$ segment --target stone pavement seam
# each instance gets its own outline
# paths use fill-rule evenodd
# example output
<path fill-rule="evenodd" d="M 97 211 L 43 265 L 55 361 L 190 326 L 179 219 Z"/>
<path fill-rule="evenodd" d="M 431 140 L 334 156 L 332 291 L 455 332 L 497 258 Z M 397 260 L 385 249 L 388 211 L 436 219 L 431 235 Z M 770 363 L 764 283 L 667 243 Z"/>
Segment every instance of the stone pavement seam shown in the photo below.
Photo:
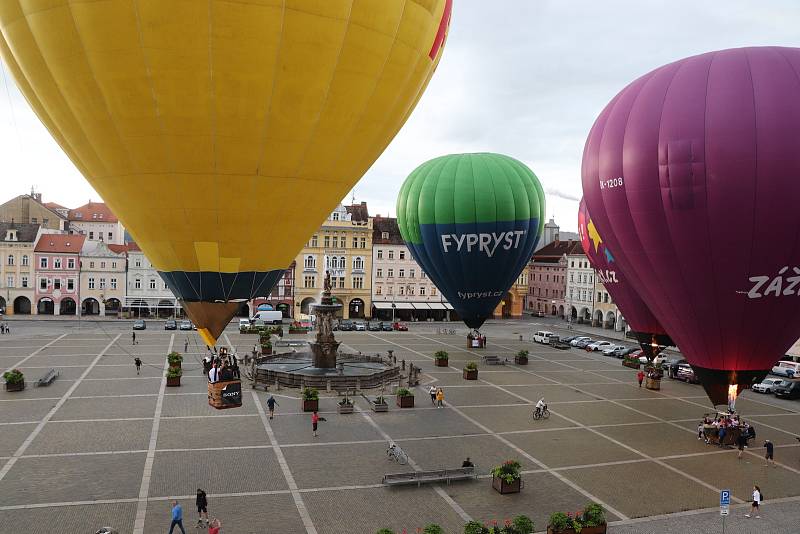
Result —
<path fill-rule="evenodd" d="M 68 335 L 68 332 L 57 337 L 34 351 L 26 357 L 19 361 L 15 365 L 5 370 L 8 371 L 23 366 L 24 363 L 52 345 L 61 339 Z M 29 348 L 27 347 L 20 347 L 23 348 Z"/>
<path fill-rule="evenodd" d="M 297 509 L 307 533 L 308 534 L 318 534 L 307 508 L 298 489 L 298 487 L 275 435 L 273 431 L 256 392 L 251 390 L 252 398 L 257 408 L 259 416 L 272 446 L 284 477 L 286 481 Z"/>
<path fill-rule="evenodd" d="M 93 368 L 100 360 L 108 349 L 118 340 L 121 334 L 118 334 L 115 338 L 111 340 L 105 348 L 100 352 L 77 380 L 70 387 L 54 406 L 37 425 L 32 431 L 26 439 L 15 452 L 12 457 L 0 470 L 0 482 L 4 479 L 7 474 L 41 431 L 47 423 L 63 405 L 80 384 L 83 379 L 90 373 Z M 61 339 L 62 336 L 56 339 Z"/>
<path fill-rule="evenodd" d="M 143 534 L 144 530 L 147 511 L 148 499 L 151 478 L 160 424 L 161 413 L 163 408 L 164 393 L 166 388 L 166 373 L 169 367 L 169 361 L 165 358 L 159 391 L 154 413 L 148 449 L 145 461 L 136 509 L 133 534 Z M 172 351 L 175 334 L 171 334 L 167 355 Z"/>

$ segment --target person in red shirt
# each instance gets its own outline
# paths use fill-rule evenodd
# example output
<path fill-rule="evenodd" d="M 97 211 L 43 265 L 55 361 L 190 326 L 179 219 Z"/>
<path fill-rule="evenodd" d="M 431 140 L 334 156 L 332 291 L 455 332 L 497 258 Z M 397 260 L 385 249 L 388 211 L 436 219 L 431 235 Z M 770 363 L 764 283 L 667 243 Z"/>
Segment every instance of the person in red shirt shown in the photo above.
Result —
<path fill-rule="evenodd" d="M 637 374 L 638 383 L 640 388 L 642 387 L 642 385 L 645 375 L 643 371 L 641 370 L 639 370 L 639 371 Z"/>
<path fill-rule="evenodd" d="M 221 522 L 217 519 L 216 518 L 210 522 L 208 530 L 208 534 L 219 534 L 220 532 L 221 526 Z"/>
<path fill-rule="evenodd" d="M 320 417 L 317 412 L 318 411 L 314 411 L 311 418 L 312 422 L 312 426 L 313 434 L 314 437 L 317 437 L 318 422 L 321 421 L 326 421 L 325 417 Z"/>

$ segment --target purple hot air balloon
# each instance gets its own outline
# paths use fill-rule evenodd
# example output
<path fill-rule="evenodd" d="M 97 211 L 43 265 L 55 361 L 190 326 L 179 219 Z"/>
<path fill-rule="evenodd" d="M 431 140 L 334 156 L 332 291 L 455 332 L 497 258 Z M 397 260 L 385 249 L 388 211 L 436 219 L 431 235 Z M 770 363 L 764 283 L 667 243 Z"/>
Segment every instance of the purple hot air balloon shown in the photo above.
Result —
<path fill-rule="evenodd" d="M 590 214 L 630 283 L 674 339 L 699 376 L 714 405 L 721 404 L 766 374 L 800 334 L 800 193 L 800 48 L 763 47 L 725 50 L 692 57 L 658 68 L 628 85 L 602 110 L 587 139 L 582 166 L 583 191 Z"/>
<path fill-rule="evenodd" d="M 672 340 L 644 302 L 628 283 L 623 272 L 619 268 L 608 245 L 601 237 L 586 207 L 585 201 L 581 198 L 578 216 L 578 226 L 581 243 L 587 258 L 613 300 L 624 316 L 647 358 L 651 360 L 666 346 L 674 345 Z"/>

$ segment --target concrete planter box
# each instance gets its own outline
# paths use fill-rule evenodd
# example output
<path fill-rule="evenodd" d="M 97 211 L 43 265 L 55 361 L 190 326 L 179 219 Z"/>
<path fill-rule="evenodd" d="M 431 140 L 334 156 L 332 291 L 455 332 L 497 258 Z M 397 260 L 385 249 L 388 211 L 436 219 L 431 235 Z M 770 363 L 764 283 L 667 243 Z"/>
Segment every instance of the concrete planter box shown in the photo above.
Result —
<path fill-rule="evenodd" d="M 22 382 L 12 383 L 5 383 L 5 390 L 9 392 L 14 392 L 21 391 L 25 389 L 25 383 L 23 380 Z"/>
<path fill-rule="evenodd" d="M 645 385 L 646 389 L 655 390 L 660 390 L 660 385 L 661 379 L 647 378 L 645 382 Z"/>
<path fill-rule="evenodd" d="M 447 359 L 436 359 L 435 362 L 435 366 L 438 367 L 448 367 L 449 365 L 449 360 Z"/>
<path fill-rule="evenodd" d="M 348 404 L 338 404 L 337 407 L 337 412 L 340 414 L 350 414 L 354 413 L 354 404 L 350 403 Z"/>
<path fill-rule="evenodd" d="M 473 381 L 478 379 L 478 370 L 476 369 L 469 370 L 464 368 L 463 373 L 463 378 L 466 380 L 473 380 Z"/>
<path fill-rule="evenodd" d="M 386 402 L 380 404 L 370 401 L 369 403 L 371 408 L 373 412 L 388 412 L 388 403 L 384 403 Z"/>
<path fill-rule="evenodd" d="M 526 356 L 515 356 L 514 360 L 515 364 L 522 365 L 528 365 L 528 357 Z"/>
<path fill-rule="evenodd" d="M 511 483 L 506 482 L 504 479 L 494 476 L 493 475 L 492 483 L 492 487 L 497 491 L 502 494 L 520 493 L 522 487 L 521 478 L 517 478 Z"/>
<path fill-rule="evenodd" d="M 179 376 L 177 377 L 167 377 L 166 386 L 169 387 L 179 387 L 181 384 L 180 385 L 181 377 Z"/>
<path fill-rule="evenodd" d="M 607 530 L 607 524 L 591 527 L 582 527 L 580 534 L 606 534 Z M 547 529 L 547 534 L 576 534 L 575 529 L 571 528 L 563 530 L 554 530 L 549 525 Z"/>
<path fill-rule="evenodd" d="M 639 369 L 641 364 L 640 362 L 636 361 L 631 361 L 623 360 L 622 363 L 623 366 L 635 369 Z"/>
<path fill-rule="evenodd" d="M 266 346 L 261 346 L 261 354 L 264 355 L 271 355 L 272 353 L 272 348 L 271 346 L 265 347 Z"/>
<path fill-rule="evenodd" d="M 310 412 L 319 411 L 319 399 L 313 400 L 309 400 L 301 399 L 302 405 L 302 412 Z"/>
<path fill-rule="evenodd" d="M 414 396 L 407 395 L 409 396 L 396 396 L 397 405 L 401 408 L 414 408 Z"/>

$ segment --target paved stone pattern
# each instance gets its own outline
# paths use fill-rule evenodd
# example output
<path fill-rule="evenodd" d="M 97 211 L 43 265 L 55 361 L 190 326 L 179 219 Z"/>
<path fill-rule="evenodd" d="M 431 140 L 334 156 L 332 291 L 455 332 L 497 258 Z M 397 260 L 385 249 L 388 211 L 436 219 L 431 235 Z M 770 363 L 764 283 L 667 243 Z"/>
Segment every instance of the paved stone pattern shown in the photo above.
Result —
<path fill-rule="evenodd" d="M 409 333 L 339 333 L 347 346 L 369 353 L 393 350 L 396 356 L 423 368 L 422 385 L 416 391 L 416 408 L 402 411 L 391 402 L 389 413 L 373 413 L 361 397 L 353 399 L 364 414 L 337 415 L 335 398 L 322 392 L 320 436 L 312 437 L 309 413 L 302 413 L 296 390 L 256 391 L 260 403 L 273 394 L 280 404 L 270 427 L 317 533 L 371 533 L 382 527 L 412 532 L 434 521 L 451 533 L 460 533 L 464 514 L 482 521 L 501 520 L 523 513 L 532 517 L 541 532 L 551 512 L 579 510 L 592 497 L 610 506 L 611 533 L 719 531 L 718 488 L 731 488 L 737 500 L 725 532 L 795 532 L 798 500 L 800 412 L 796 403 L 747 392 L 738 403 L 739 411 L 756 423 L 760 444 L 765 437 L 775 441 L 778 467 L 765 467 L 758 445 L 738 461 L 735 452 L 705 445 L 694 436 L 697 422 L 710 408 L 701 387 L 664 379 L 661 393 L 638 388 L 632 370 L 621 368 L 620 361 L 574 349 L 562 351 L 524 341 L 536 329 L 558 330 L 558 325 L 531 320 L 489 323 L 486 328 L 490 349 L 479 351 L 465 348 L 463 328 L 453 324 L 459 335 L 439 335 L 434 324 L 414 324 Z M 17 393 L 0 392 L 0 469 L 15 456 L 0 483 L 0 533 L 10 524 L 15 532 L 90 532 L 109 524 L 123 533 L 133 532 L 136 508 L 170 333 L 153 320 L 132 346 L 128 322 L 83 322 L 79 329 L 65 321 L 13 321 L 12 335 L 0 337 L 0 367 L 20 366 L 30 383 L 54 366 L 62 373 L 53 385 Z M 163 533 L 169 525 L 170 500 L 182 502 L 189 532 L 195 523 L 194 492 L 198 486 L 208 491 L 211 516 L 219 516 L 227 533 L 302 533 L 307 531 L 247 386 L 242 409 L 217 411 L 207 405 L 200 360 L 205 352 L 195 332 L 175 334 L 176 350 L 189 338 L 181 387 L 165 391 L 142 533 Z M 478 481 L 435 487 L 384 488 L 380 483 L 383 473 L 454 467 L 470 455 L 482 475 Z M 525 487 L 520 494 L 501 496 L 490 488 L 489 467 L 512 457 L 523 463 Z M 479 381 L 469 383 L 460 376 L 463 364 L 491 353 L 511 360 L 519 349 L 530 350 L 530 365 L 479 366 Z M 761 520 L 743 518 L 752 483 L 758 483 L 769 498 Z M 411 463 L 403 467 L 386 458 L 387 438 L 395 441 L 410 455 Z M 532 403 L 545 396 L 553 413 L 548 421 L 531 420 Z M 226 336 L 242 353 L 252 347 L 253 338 L 229 329 Z M 445 387 L 445 409 L 432 407 L 426 389 L 431 385 Z M 66 399 L 67 392 L 117 334 L 122 334 Z M 431 356 L 437 349 L 450 352 L 450 368 L 434 367 Z M 63 403 L 31 440 L 38 423 L 63 399 Z M 145 362 L 137 376 L 132 361 L 137 355 Z"/>

